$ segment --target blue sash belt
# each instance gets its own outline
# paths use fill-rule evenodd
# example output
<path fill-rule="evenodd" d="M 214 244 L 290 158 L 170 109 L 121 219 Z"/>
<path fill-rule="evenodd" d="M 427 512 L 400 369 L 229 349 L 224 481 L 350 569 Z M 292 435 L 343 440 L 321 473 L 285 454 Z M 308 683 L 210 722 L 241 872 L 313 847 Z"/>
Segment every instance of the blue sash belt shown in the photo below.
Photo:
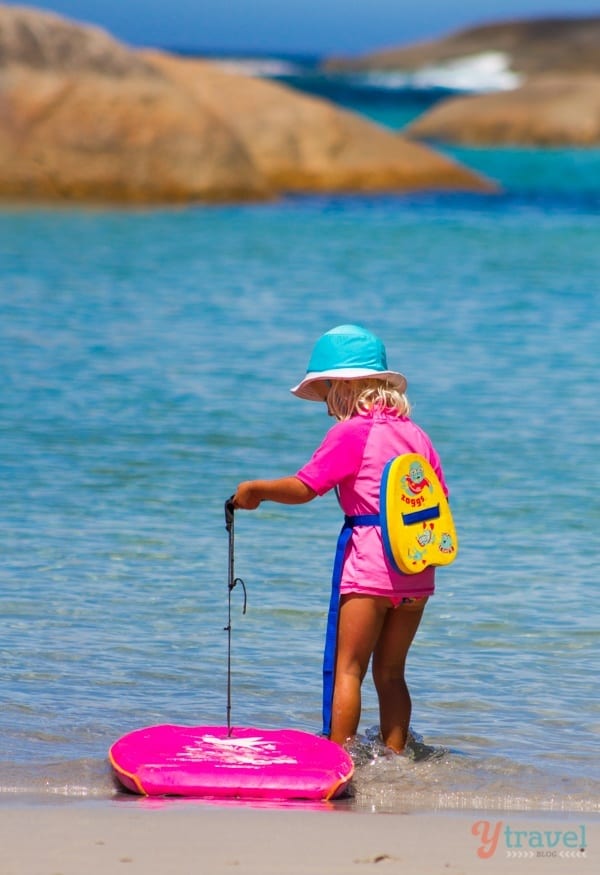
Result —
<path fill-rule="evenodd" d="M 337 640 L 340 584 L 347 546 L 352 533 L 352 527 L 366 525 L 380 525 L 380 518 L 378 514 L 365 514 L 354 516 L 345 516 L 343 525 L 338 539 L 333 569 L 331 594 L 327 624 L 325 645 L 323 661 L 323 727 L 322 732 L 326 737 L 330 737 Z"/>

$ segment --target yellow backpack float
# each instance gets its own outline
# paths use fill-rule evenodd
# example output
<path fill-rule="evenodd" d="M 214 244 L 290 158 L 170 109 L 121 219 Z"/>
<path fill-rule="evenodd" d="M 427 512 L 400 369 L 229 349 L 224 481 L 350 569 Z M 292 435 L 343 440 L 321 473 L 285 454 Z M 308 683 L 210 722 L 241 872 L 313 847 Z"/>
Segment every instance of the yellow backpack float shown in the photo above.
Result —
<path fill-rule="evenodd" d="M 420 454 L 410 453 L 395 457 L 386 464 L 382 477 L 380 491 L 380 522 L 384 547 L 390 564 L 400 573 L 413 574 L 421 571 L 428 566 L 441 566 L 450 564 L 457 555 L 458 543 L 452 515 L 442 486 L 430 463 Z"/>

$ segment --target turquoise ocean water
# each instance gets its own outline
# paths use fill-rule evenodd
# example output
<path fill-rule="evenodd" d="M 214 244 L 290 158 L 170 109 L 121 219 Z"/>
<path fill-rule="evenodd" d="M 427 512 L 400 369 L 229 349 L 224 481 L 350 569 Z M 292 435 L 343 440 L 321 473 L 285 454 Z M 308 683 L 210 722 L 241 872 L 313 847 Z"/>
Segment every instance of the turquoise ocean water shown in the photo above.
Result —
<path fill-rule="evenodd" d="M 442 571 L 409 660 L 414 730 L 441 755 L 421 762 L 375 756 L 358 770 L 352 807 L 393 812 L 415 807 L 598 811 L 600 807 L 597 561 L 598 549 L 598 313 L 600 162 L 599 151 L 460 150 L 459 157 L 504 183 L 499 196 L 432 195 L 296 198 L 271 204 L 150 210 L 5 208 L 0 211 L 0 464 L 2 677 L 0 798 L 112 798 L 116 793 L 105 755 L 113 740 L 135 727 L 157 722 L 224 723 L 226 699 L 227 542 L 222 505 L 241 478 L 290 474 L 306 460 L 330 424 L 321 406 L 297 401 L 288 391 L 303 373 L 317 335 L 340 322 L 360 321 L 385 338 L 390 364 L 407 374 L 415 419 L 429 431 L 443 458 L 461 540 L 459 560 Z M 341 518 L 333 495 L 300 508 L 266 505 L 253 514 L 236 514 L 236 570 L 248 587 L 248 613 L 242 617 L 240 591 L 233 592 L 233 722 L 242 725 L 320 729 L 320 667 L 332 555 Z M 361 733 L 377 724 L 376 699 L 366 680 Z M 390 123 L 397 108 L 376 105 L 372 114 Z"/>

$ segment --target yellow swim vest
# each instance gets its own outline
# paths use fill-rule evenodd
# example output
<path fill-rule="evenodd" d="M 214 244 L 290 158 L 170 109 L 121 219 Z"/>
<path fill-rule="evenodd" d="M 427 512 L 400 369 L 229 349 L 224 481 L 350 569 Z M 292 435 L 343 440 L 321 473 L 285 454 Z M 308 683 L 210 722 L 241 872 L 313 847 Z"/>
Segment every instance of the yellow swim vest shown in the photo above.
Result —
<path fill-rule="evenodd" d="M 447 499 L 441 484 L 430 463 L 421 454 L 409 453 L 392 458 L 384 467 L 380 491 L 380 519 L 384 547 L 390 564 L 400 573 L 413 574 L 421 571 L 428 566 L 448 565 L 457 557 L 458 543 L 454 523 Z"/>

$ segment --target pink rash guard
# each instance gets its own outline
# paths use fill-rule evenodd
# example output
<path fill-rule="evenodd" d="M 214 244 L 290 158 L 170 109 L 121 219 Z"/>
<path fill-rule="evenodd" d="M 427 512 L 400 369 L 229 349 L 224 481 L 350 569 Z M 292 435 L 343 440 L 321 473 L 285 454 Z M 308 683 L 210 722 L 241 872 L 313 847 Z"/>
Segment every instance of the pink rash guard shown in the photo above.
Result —
<path fill-rule="evenodd" d="M 330 429 L 310 460 L 295 475 L 320 496 L 337 486 L 342 511 L 349 516 L 379 513 L 379 494 L 381 477 L 384 466 L 394 456 L 411 452 L 419 453 L 431 463 L 447 495 L 447 490 L 439 457 L 426 433 L 405 416 L 398 416 L 394 410 L 376 410 L 337 423 Z M 435 570 L 432 566 L 417 574 L 403 575 L 392 569 L 386 559 L 379 526 L 358 526 L 353 529 L 345 557 L 340 589 L 341 594 L 353 592 L 388 597 L 396 604 L 399 598 L 417 598 L 433 594 L 435 587 Z"/>

